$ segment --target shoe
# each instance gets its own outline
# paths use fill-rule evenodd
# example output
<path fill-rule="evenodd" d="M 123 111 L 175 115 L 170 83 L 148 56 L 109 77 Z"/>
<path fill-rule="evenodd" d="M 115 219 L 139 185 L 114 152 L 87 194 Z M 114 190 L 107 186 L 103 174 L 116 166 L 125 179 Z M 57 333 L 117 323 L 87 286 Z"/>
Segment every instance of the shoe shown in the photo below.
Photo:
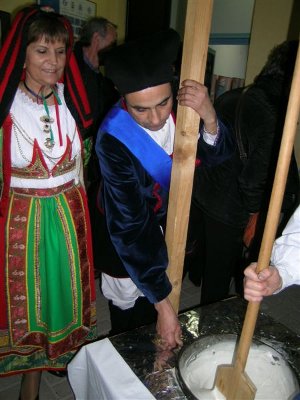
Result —
<path fill-rule="evenodd" d="M 57 377 L 58 377 L 62 378 L 67 376 L 67 372 L 66 371 L 52 370 L 47 370 L 47 372 Z"/>

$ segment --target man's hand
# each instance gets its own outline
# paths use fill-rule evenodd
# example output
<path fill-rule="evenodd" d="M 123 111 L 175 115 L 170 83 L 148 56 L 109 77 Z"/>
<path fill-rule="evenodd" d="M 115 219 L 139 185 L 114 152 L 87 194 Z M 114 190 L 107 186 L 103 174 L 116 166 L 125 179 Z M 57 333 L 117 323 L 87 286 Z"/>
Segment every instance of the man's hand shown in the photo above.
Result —
<path fill-rule="evenodd" d="M 182 346 L 181 333 L 181 328 L 176 314 L 168 298 L 167 298 L 154 305 L 158 313 L 156 330 L 159 338 L 159 345 L 162 350 L 169 350 L 177 346 L 177 345 Z"/>
<path fill-rule="evenodd" d="M 216 113 L 210 99 L 207 88 L 203 85 L 196 81 L 192 80 L 186 80 L 182 82 L 182 86 L 179 90 L 177 95 L 178 103 L 182 106 L 186 106 L 190 107 L 196 111 L 203 120 L 205 128 L 209 133 L 213 134 L 217 134 L 217 118 Z"/>
<path fill-rule="evenodd" d="M 260 302 L 264 296 L 268 296 L 272 294 L 281 288 L 282 284 L 282 280 L 276 267 L 270 266 L 262 271 L 258 275 L 256 272 L 257 263 L 251 263 L 244 271 L 245 276 L 244 281 L 244 295 L 245 299 L 249 301 Z"/>

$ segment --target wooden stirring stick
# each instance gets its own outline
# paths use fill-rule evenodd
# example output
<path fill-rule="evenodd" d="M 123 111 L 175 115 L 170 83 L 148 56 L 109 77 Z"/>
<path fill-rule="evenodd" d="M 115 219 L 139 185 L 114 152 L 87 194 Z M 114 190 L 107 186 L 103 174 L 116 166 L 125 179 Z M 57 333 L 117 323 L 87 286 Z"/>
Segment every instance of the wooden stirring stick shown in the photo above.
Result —
<path fill-rule="evenodd" d="M 293 148 L 299 114 L 300 104 L 300 46 L 299 46 L 291 88 L 281 144 L 273 186 L 266 222 L 261 246 L 258 260 L 257 273 L 268 267 L 278 224 L 283 197 Z M 260 302 L 249 302 L 246 313 L 242 331 L 237 350 L 237 354 L 233 365 L 220 365 L 217 369 L 215 379 L 215 386 L 226 398 L 226 400 L 250 400 L 255 398 L 256 389 L 255 386 L 245 372 L 245 368 L 250 348 L 260 306 Z"/>

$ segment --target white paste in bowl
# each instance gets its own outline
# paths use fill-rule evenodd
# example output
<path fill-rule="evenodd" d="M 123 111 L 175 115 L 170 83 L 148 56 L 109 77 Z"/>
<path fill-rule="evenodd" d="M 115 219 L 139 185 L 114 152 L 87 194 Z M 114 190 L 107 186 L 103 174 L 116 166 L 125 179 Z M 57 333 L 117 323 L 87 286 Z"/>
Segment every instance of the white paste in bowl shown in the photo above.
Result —
<path fill-rule="evenodd" d="M 248 376 L 255 385 L 257 389 L 255 400 L 286 400 L 291 399 L 299 390 L 298 384 L 290 367 L 283 357 L 272 348 L 266 345 L 253 343 L 250 350 L 245 370 Z M 236 345 L 235 341 L 225 341 L 210 345 L 195 356 L 191 357 L 186 364 L 184 371 L 181 371 L 181 375 L 186 385 L 196 398 L 203 400 L 218 399 L 222 400 L 226 398 L 213 386 L 217 366 L 223 364 L 232 364 L 233 355 Z"/>

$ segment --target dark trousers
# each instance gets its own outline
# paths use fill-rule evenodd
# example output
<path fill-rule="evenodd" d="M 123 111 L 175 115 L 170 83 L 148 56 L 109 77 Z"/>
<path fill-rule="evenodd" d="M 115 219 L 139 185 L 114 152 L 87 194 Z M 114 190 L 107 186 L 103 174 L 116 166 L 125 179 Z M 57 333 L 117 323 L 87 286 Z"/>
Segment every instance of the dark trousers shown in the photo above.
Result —
<path fill-rule="evenodd" d="M 242 275 L 243 271 L 239 267 L 242 254 L 242 239 L 244 229 L 231 227 L 220 222 L 210 217 L 197 208 L 192 207 L 191 212 L 188 238 L 187 255 L 185 261 L 185 273 L 188 273 L 191 281 L 199 287 L 202 283 L 201 292 L 201 304 L 206 304 L 217 301 L 228 297 L 231 278 L 234 276 L 239 275 L 238 279 L 242 279 Z"/>
<path fill-rule="evenodd" d="M 138 327 L 152 323 L 156 321 L 157 317 L 157 312 L 153 304 L 152 304 L 144 297 L 139 297 L 136 301 L 134 307 L 129 309 L 123 310 L 116 306 L 112 304 L 112 301 L 109 301 L 109 305 L 111 324 L 112 328 L 109 335 L 114 335 L 134 329 Z"/>

